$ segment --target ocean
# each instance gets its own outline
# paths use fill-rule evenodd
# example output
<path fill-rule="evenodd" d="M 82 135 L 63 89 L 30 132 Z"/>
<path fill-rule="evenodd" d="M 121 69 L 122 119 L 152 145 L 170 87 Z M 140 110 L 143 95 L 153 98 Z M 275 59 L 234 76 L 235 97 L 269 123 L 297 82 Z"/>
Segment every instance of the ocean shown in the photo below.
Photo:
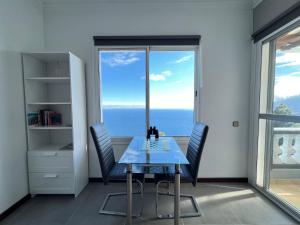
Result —
<path fill-rule="evenodd" d="M 146 132 L 146 122 L 145 109 L 136 108 L 132 109 L 124 108 L 104 108 L 103 111 L 103 121 L 111 136 L 145 136 Z M 193 110 L 183 109 L 151 109 L 150 112 L 150 126 L 155 126 L 158 128 L 159 132 L 163 132 L 166 136 L 190 136 L 193 126 Z"/>

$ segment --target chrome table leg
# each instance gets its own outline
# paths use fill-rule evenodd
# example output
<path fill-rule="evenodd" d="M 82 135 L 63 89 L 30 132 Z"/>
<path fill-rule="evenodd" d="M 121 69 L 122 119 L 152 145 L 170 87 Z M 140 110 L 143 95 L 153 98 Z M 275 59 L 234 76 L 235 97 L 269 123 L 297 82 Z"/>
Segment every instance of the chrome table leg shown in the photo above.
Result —
<path fill-rule="evenodd" d="M 170 181 L 166 181 L 162 180 L 163 181 L 159 181 L 156 186 L 156 215 L 158 219 L 174 219 L 174 218 L 173 214 L 160 214 L 159 211 L 159 206 L 158 201 L 159 195 L 170 196 L 175 197 L 175 194 L 170 191 L 170 186 L 168 192 L 161 192 L 159 191 L 159 187 L 161 183 L 167 183 L 169 187 L 170 183 Z M 197 202 L 195 197 L 192 195 L 184 194 L 180 194 L 180 198 L 181 197 L 189 198 L 190 199 L 195 210 L 195 212 L 180 213 L 180 218 L 196 217 L 200 217 L 202 214 L 199 206 Z"/>
<path fill-rule="evenodd" d="M 180 223 L 180 166 L 181 165 L 177 164 L 175 166 L 175 177 L 174 194 L 175 194 L 174 201 L 174 225 L 179 225 Z"/>
<path fill-rule="evenodd" d="M 127 166 L 127 218 L 126 225 L 132 225 L 132 166 L 133 165 L 129 164 Z"/>

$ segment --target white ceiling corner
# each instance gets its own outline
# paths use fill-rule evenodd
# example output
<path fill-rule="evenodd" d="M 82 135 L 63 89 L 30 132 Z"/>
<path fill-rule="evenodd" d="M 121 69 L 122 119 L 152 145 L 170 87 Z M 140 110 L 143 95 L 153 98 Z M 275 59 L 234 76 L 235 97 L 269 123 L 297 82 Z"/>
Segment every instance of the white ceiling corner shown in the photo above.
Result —
<path fill-rule="evenodd" d="M 252 0 L 252 8 L 254 8 L 258 6 L 262 1 L 263 3 L 263 0 Z"/>
<path fill-rule="evenodd" d="M 135 1 L 144 2 L 189 2 L 189 1 L 202 3 L 214 2 L 218 2 L 222 3 L 227 2 L 247 2 L 251 4 L 252 5 L 256 4 L 255 5 L 259 4 L 262 0 L 137 0 Z M 133 1 L 131 0 L 39 0 L 43 3 L 50 4 L 56 3 L 54 4 L 65 3 L 88 3 L 107 2 L 120 2 Z"/>

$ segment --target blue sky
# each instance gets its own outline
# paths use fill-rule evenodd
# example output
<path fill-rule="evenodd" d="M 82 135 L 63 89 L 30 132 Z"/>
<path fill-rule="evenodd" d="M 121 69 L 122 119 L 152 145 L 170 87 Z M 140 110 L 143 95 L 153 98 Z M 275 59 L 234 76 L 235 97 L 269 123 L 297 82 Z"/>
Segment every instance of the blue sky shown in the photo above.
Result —
<path fill-rule="evenodd" d="M 150 57 L 149 71 L 150 77 L 150 108 L 167 108 L 193 109 L 194 64 L 194 53 L 191 51 L 150 51 Z M 146 53 L 143 51 L 103 51 L 99 53 L 100 55 L 100 66 L 102 78 L 102 102 L 104 106 L 145 107 L 145 67 Z M 274 101 L 300 95 L 300 46 L 295 48 L 283 51 L 277 49 L 276 56 L 276 64 L 274 94 Z"/>
<path fill-rule="evenodd" d="M 283 99 L 291 97 L 300 95 L 300 45 L 299 47 L 293 48 L 285 51 L 279 50 L 276 51 L 276 59 L 275 76 L 275 80 L 274 93 L 275 101 L 279 99 Z"/>
<path fill-rule="evenodd" d="M 300 27 L 299 27 L 282 36 L 276 39 L 276 49 L 277 47 L 276 56 L 275 73 L 274 96 L 274 100 L 279 101 L 295 96 L 300 96 L 300 48 L 299 44 L 295 46 L 291 44 L 296 40 L 294 37 L 300 34 Z"/>
<path fill-rule="evenodd" d="M 194 52 L 190 51 L 151 51 L 149 57 L 150 98 L 150 108 L 155 108 L 172 109 L 176 108 L 185 109 L 193 109 L 194 71 Z M 145 107 L 146 86 L 145 73 L 146 53 L 143 51 L 102 51 L 99 53 L 102 84 L 102 103 L 104 106 Z"/>

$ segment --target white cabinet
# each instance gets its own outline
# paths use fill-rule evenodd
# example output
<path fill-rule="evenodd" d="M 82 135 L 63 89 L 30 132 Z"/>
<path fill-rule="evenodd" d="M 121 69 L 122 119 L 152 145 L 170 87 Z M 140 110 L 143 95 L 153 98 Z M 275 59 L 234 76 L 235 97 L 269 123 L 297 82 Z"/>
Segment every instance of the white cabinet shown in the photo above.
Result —
<path fill-rule="evenodd" d="M 70 173 L 30 173 L 29 176 L 30 190 L 31 194 L 72 194 L 75 192 L 74 183 L 74 174 Z"/>
<path fill-rule="evenodd" d="M 43 173 L 52 172 L 72 173 L 74 172 L 73 165 L 73 151 L 28 151 L 28 171 L 31 173 Z"/>
<path fill-rule="evenodd" d="M 84 64 L 81 59 L 71 53 L 22 53 L 24 82 L 25 100 L 27 127 L 27 145 L 29 184 L 31 194 L 73 194 L 76 196 L 81 192 L 88 182 L 87 130 L 86 113 L 86 98 Z M 49 119 L 49 112 L 53 115 L 56 113 L 59 117 L 58 121 Z M 38 122 L 32 123 L 37 118 Z"/>

